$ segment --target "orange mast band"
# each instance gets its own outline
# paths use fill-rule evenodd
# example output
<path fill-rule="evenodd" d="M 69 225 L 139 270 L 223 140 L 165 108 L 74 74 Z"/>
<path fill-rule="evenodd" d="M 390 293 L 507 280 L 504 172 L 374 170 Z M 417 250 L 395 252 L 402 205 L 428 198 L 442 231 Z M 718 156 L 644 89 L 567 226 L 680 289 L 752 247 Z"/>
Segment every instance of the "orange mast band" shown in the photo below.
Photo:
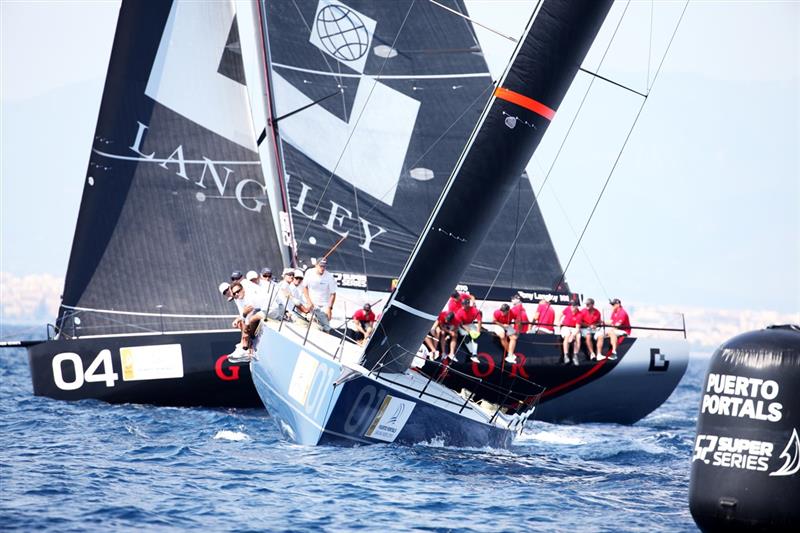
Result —
<path fill-rule="evenodd" d="M 494 92 L 495 97 L 502 99 L 520 106 L 534 112 L 547 119 L 552 121 L 555 114 L 554 110 L 535 100 L 521 94 L 499 86 Z"/>

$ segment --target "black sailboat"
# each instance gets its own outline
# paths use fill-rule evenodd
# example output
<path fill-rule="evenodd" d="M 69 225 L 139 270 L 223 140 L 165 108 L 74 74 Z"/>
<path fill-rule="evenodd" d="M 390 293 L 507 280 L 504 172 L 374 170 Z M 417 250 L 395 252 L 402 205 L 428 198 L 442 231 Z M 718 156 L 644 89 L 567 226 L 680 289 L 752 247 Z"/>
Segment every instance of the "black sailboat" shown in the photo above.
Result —
<path fill-rule="evenodd" d="M 348 235 L 329 261 L 341 287 L 385 292 L 410 255 L 494 86 L 471 23 L 428 2 L 310 1 L 299 2 L 215 3 L 205 9 L 178 1 L 154 7 L 123 1 L 54 340 L 29 348 L 35 394 L 64 399 L 99 398 L 107 401 L 183 405 L 259 405 L 247 367 L 231 367 L 224 356 L 236 341 L 237 333 L 229 328 L 232 308 L 216 295 L 216 285 L 235 269 L 310 264 L 343 235 Z M 486 334 L 479 341 L 482 365 L 473 366 L 463 355 L 444 378 L 460 388 L 465 373 L 498 384 L 510 376 L 526 376 L 549 387 L 536 414 L 551 413 L 546 419 L 634 421 L 658 406 L 670 393 L 685 370 L 685 361 L 669 349 L 672 365 L 646 365 L 652 356 L 641 343 L 618 362 L 597 368 L 563 368 L 542 336 L 520 339 L 521 364 L 515 372 L 503 371 L 499 349 Z M 569 288 L 538 207 L 524 217 L 535 196 L 521 167 L 505 186 L 513 194 L 498 204 L 489 234 L 506 236 L 510 227 L 522 232 L 508 261 L 503 262 L 510 243 L 502 238 L 486 239 L 458 280 L 462 286 L 483 298 L 502 300 L 518 290 L 568 301 Z M 596 413 L 582 406 L 617 391 L 626 396 L 645 376 L 649 384 L 636 406 L 624 401 Z M 483 203 L 483 195 L 461 206 L 464 218 Z M 484 190 L 498 169 L 491 166 L 476 190 Z M 519 379 L 519 394 L 534 395 L 537 388 Z M 467 13 L 462 0 L 443 2 L 457 12 Z M 431 258 L 430 271 L 441 270 L 442 253 Z M 423 371 L 442 377 L 440 366 L 429 364 Z M 488 389 L 485 398 L 498 402 Z"/>
<path fill-rule="evenodd" d="M 539 1 L 507 69 L 493 92 L 417 242 L 371 338 L 360 355 L 353 345 L 325 346 L 330 336 L 320 333 L 309 338 L 290 326 L 266 328 L 256 360 L 251 363 L 254 383 L 269 412 L 286 437 L 301 444 L 335 443 L 340 444 L 372 443 L 384 441 L 410 443 L 439 439 L 446 445 L 508 445 L 533 412 L 535 397 L 510 416 L 502 416 L 499 408 L 490 414 L 471 401 L 472 394 L 462 404 L 460 395 L 429 378 L 420 382 L 420 375 L 410 369 L 418 348 L 452 287 L 461 280 L 503 204 L 543 136 L 613 2 Z M 462 217 L 464 206 L 475 206 L 469 218 Z M 444 268 L 430 269 L 431 262 L 437 262 Z M 490 175 L 491 188 L 481 187 Z"/>

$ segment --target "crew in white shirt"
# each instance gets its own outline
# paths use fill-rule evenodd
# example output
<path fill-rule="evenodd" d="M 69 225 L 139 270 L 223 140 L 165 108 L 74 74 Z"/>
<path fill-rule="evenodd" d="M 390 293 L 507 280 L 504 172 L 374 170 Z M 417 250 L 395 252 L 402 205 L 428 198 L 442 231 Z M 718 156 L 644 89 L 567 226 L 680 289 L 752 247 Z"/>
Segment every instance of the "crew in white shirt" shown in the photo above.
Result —
<path fill-rule="evenodd" d="M 302 285 L 304 297 L 307 305 L 313 308 L 313 312 L 321 327 L 326 332 L 330 331 L 330 321 L 335 300 L 337 287 L 336 282 L 332 274 L 326 270 L 327 261 L 324 259 L 320 259 L 314 268 L 308 271 Z"/>

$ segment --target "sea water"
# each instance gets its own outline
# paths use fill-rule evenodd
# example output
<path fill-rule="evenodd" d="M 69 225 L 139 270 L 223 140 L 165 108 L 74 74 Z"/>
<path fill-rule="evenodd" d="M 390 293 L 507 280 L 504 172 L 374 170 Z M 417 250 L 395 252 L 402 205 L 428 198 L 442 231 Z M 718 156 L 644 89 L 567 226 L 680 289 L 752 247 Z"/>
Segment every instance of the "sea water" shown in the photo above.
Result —
<path fill-rule="evenodd" d="M 510 450 L 447 447 L 436 441 L 409 447 L 388 444 L 352 448 L 304 447 L 285 442 L 263 409 L 167 408 L 137 405 L 111 405 L 96 401 L 64 402 L 33 396 L 25 349 L 0 350 L 0 526 L 1 530 L 102 531 L 223 530 L 320 531 L 364 530 L 369 531 L 695 531 L 687 502 L 690 463 L 701 384 L 708 358 L 693 358 L 679 387 L 664 405 L 636 425 L 595 424 L 561 425 L 533 422 Z"/>

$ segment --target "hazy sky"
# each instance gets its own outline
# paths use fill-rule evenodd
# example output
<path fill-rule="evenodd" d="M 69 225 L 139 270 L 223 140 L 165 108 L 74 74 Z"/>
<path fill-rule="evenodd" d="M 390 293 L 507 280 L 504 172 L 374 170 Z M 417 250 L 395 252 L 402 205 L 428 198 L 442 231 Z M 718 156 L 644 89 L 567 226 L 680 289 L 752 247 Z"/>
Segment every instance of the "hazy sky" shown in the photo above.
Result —
<path fill-rule="evenodd" d="M 739 309 L 800 311 L 800 2 L 692 1 L 642 113 L 567 274 L 573 289 L 596 298 L 616 297 L 640 302 Z M 65 273 L 118 11 L 118 2 L 5 2 L 0 2 L 2 98 L 0 172 L 1 242 L 0 271 L 16 275 Z M 641 98 L 597 79 L 543 190 L 540 203 L 562 263 L 566 264 L 639 109 Z M 632 2 L 599 73 L 646 93 L 683 7 L 683 1 Z M 529 168 L 537 189 L 554 158 L 591 78 L 580 73 Z M 468 1 L 472 16 L 503 32 L 518 36 L 526 19 L 527 0 L 495 2 Z M 514 44 L 485 32 L 479 32 L 493 72 L 499 74 Z M 595 71 L 626 3 L 618 1 L 584 66 Z"/>

